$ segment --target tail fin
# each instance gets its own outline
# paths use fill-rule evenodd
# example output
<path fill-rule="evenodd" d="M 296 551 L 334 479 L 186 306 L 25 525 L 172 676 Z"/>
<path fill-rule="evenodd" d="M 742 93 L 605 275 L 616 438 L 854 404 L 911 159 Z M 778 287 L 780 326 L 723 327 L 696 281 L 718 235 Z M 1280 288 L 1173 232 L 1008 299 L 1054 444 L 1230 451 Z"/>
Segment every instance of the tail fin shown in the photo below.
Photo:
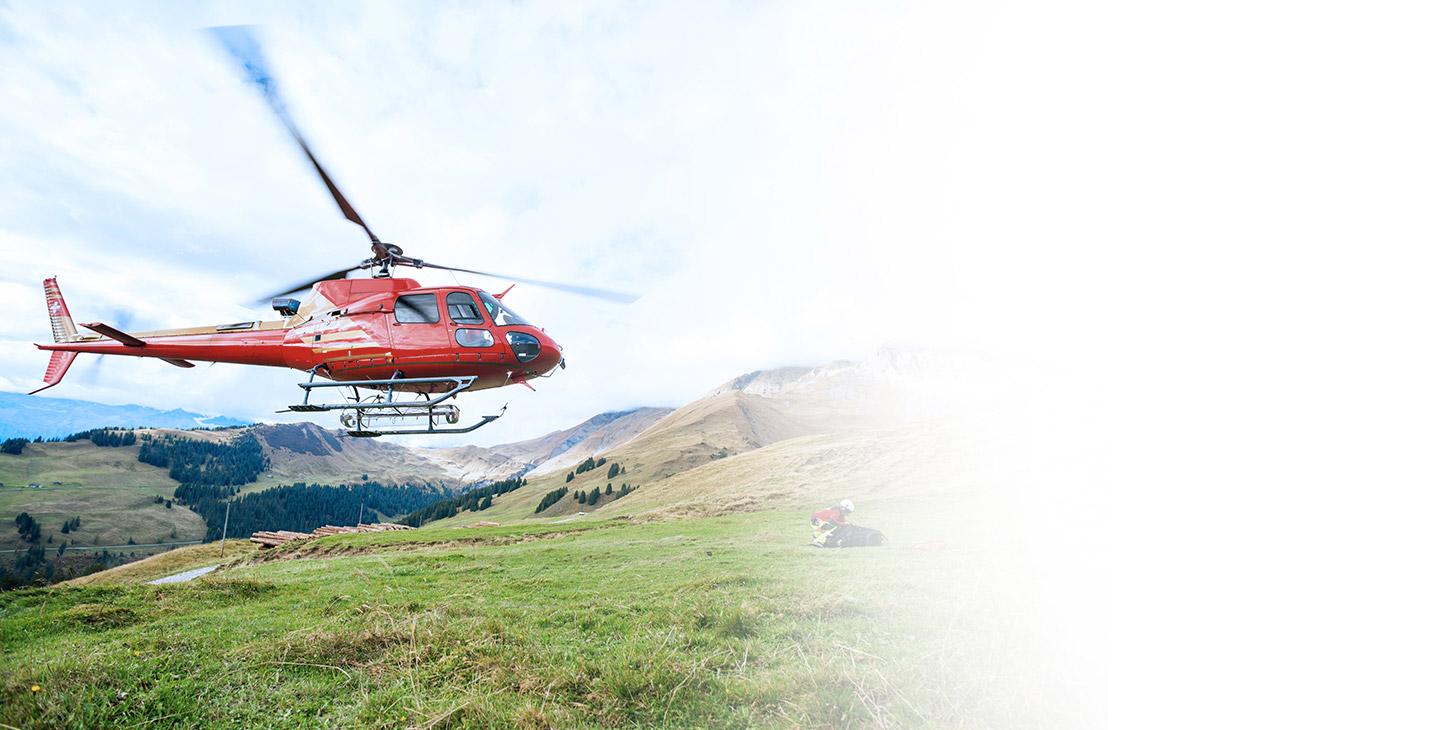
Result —
<path fill-rule="evenodd" d="M 58 384 L 79 353 L 72 351 L 53 351 L 43 378 L 45 385 L 28 394 L 32 395 Z"/>
<path fill-rule="evenodd" d="M 47 310 L 52 328 L 52 334 L 55 342 L 69 342 L 77 339 L 77 330 L 71 317 L 55 278 L 51 277 L 43 281 L 47 305 Z"/>
<path fill-rule="evenodd" d="M 71 342 L 78 338 L 78 334 L 55 278 L 51 277 L 43 282 L 53 339 L 56 343 Z M 53 351 L 44 375 L 44 386 L 30 393 L 32 395 L 59 383 L 76 357 L 78 352 Z"/>

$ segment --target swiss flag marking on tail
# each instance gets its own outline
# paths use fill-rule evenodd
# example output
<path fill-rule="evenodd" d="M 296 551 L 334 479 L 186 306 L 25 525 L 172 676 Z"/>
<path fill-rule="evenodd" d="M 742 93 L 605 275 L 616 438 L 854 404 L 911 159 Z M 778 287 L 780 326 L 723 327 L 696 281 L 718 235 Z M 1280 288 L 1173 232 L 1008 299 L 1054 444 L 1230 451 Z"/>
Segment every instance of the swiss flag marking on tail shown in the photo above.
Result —
<path fill-rule="evenodd" d="M 44 280 L 44 287 L 47 303 L 47 310 L 52 328 L 52 335 L 55 342 L 65 342 L 74 340 L 77 336 L 77 331 L 63 298 L 56 279 L 52 277 Z"/>

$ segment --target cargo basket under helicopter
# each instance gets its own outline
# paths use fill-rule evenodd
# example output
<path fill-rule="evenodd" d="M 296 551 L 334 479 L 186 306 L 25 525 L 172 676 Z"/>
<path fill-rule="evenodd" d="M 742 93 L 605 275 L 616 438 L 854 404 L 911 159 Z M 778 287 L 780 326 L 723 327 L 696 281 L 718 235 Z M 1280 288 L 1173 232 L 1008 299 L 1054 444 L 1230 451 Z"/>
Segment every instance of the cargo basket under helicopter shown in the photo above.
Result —
<path fill-rule="evenodd" d="M 397 373 L 393 378 L 339 382 L 314 382 L 315 374 L 312 370 L 310 382 L 297 384 L 306 392 L 302 403 L 290 406 L 287 410 L 293 412 L 340 411 L 340 424 L 349 435 L 355 437 L 372 437 L 388 435 L 469 433 L 501 417 L 509 405 L 502 407 L 499 414 L 484 416 L 479 422 L 460 428 L 460 409 L 449 401 L 472 385 L 477 376 L 406 378 Z M 351 394 L 344 402 L 316 404 L 309 403 L 312 391 L 326 388 L 350 388 Z M 416 400 L 396 400 L 397 387 L 450 383 L 450 388 L 437 393 L 400 393 L 413 396 Z M 372 395 L 362 395 L 360 387 L 380 391 Z"/>

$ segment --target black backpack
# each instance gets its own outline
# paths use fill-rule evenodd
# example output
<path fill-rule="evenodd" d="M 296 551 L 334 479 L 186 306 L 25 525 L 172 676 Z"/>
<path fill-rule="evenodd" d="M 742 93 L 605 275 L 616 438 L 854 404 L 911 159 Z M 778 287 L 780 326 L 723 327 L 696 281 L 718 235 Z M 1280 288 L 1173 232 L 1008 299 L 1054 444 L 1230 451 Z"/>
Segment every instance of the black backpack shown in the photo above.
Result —
<path fill-rule="evenodd" d="M 829 536 L 824 547 L 862 547 L 879 546 L 886 543 L 886 538 L 879 530 L 853 525 L 839 525 Z"/>

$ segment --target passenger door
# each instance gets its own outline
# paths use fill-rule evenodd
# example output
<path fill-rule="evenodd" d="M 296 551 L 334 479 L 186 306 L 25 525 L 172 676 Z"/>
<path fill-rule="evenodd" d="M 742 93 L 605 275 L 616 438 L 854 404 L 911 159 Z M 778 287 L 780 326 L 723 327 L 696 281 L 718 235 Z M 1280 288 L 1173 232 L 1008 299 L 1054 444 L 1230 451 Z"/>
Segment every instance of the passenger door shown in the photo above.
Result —
<path fill-rule="evenodd" d="M 396 300 L 393 315 L 389 318 L 392 347 L 397 368 L 405 371 L 408 377 L 426 377 L 425 366 L 453 364 L 456 360 L 448 328 L 442 321 L 437 293 L 432 292 L 400 295 Z"/>

